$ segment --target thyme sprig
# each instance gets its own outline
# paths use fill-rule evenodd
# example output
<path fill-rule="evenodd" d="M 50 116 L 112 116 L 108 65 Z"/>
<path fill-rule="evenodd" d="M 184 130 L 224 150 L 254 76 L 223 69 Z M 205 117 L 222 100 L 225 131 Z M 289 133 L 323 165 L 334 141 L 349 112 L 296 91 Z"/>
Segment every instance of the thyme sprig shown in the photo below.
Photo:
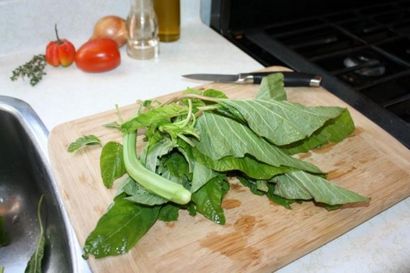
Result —
<path fill-rule="evenodd" d="M 22 78 L 27 77 L 30 81 L 30 85 L 34 86 L 41 80 L 46 73 L 44 71 L 46 64 L 45 55 L 43 54 L 37 54 L 39 55 L 34 55 L 32 59 L 23 65 L 22 65 L 18 67 L 12 71 L 12 76 L 9 78 L 13 81 L 15 81 L 20 77 Z"/>

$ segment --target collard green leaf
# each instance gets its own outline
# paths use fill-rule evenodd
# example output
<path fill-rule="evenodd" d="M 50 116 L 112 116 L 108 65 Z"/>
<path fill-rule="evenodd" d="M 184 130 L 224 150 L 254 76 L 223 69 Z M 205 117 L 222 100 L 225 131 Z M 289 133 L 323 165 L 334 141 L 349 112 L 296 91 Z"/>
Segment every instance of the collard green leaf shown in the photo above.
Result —
<path fill-rule="evenodd" d="M 222 158 L 218 160 L 213 160 L 205 155 L 201 153 L 196 149 L 193 149 L 195 157 L 195 159 L 205 165 L 209 168 L 216 171 L 220 172 L 235 171 L 233 170 L 240 171 L 249 177 L 256 179 L 269 179 L 276 175 L 284 173 L 291 170 L 291 168 L 282 166 L 280 167 L 275 167 L 261 162 L 248 156 L 246 156 L 239 158 L 231 156 L 227 156 Z"/>
<path fill-rule="evenodd" d="M 125 183 L 120 190 L 120 193 L 125 193 L 127 196 L 123 199 L 137 203 L 150 206 L 164 204 L 168 202 L 169 201 L 155 194 L 148 191 L 143 187 L 133 180 L 132 178 L 128 177 Z"/>
<path fill-rule="evenodd" d="M 320 176 L 316 176 L 302 171 L 294 171 L 275 177 L 276 186 L 274 193 L 282 197 L 289 199 L 313 200 L 319 203 L 322 203 L 330 205 L 335 205 L 360 202 L 368 202 L 368 198 L 343 188 L 336 186 Z"/>
<path fill-rule="evenodd" d="M 323 127 L 316 131 L 309 137 L 303 140 L 281 147 L 285 151 L 290 154 L 302 153 L 329 143 L 336 143 L 341 141 L 353 132 L 355 128 L 353 121 L 348 110 L 344 108 L 344 110 L 337 118 L 327 121 Z"/>
<path fill-rule="evenodd" d="M 157 126 L 162 123 L 169 122 L 171 118 L 186 114 L 188 112 L 188 108 L 189 107 L 173 103 L 172 103 L 170 104 L 166 104 L 159 107 L 153 108 L 146 112 L 141 113 L 134 118 L 122 124 L 121 130 L 125 132 L 133 132 L 138 129 L 151 126 Z"/>
<path fill-rule="evenodd" d="M 142 237 L 152 226 L 157 221 L 159 210 L 159 206 L 150 207 L 137 204 L 129 201 L 120 196 L 115 199 L 114 203 L 110 208 L 99 220 L 95 228 L 90 234 L 86 240 L 84 248 L 84 256 L 87 257 L 92 254 L 96 258 L 100 258 L 108 256 L 114 256 L 123 254 L 129 251 Z"/>
<path fill-rule="evenodd" d="M 150 147 L 148 148 L 148 152 L 144 155 L 146 156 L 141 156 L 141 161 L 144 166 L 148 169 L 154 172 L 159 164 L 159 161 L 161 157 L 167 154 L 176 146 L 175 142 L 172 141 L 168 138 L 163 138 Z"/>
<path fill-rule="evenodd" d="M 196 126 L 200 136 L 200 141 L 196 143 L 196 148 L 203 154 L 214 160 L 218 160 L 227 156 L 231 156 L 241 158 L 247 155 L 251 155 L 259 161 L 263 162 L 272 166 L 279 167 L 284 166 L 308 171 L 314 173 L 322 173 L 317 167 L 307 162 L 301 161 L 286 154 L 281 149 L 276 147 L 257 135 L 247 127 L 240 123 L 231 119 L 211 113 L 204 113 L 198 120 Z"/>
<path fill-rule="evenodd" d="M 169 203 L 162 206 L 161 207 L 159 213 L 158 219 L 162 221 L 167 222 L 175 221 L 178 219 L 179 213 L 179 207 L 173 204 Z"/>
<path fill-rule="evenodd" d="M 41 209 L 44 197 L 45 196 L 41 196 L 37 207 L 37 220 L 39 224 L 40 232 L 39 238 L 38 238 L 35 250 L 30 259 L 26 267 L 25 272 L 26 273 L 42 273 L 42 263 L 44 255 L 45 246 L 46 240 L 45 233 L 41 217 Z"/>
<path fill-rule="evenodd" d="M 324 125 L 326 121 L 338 117 L 342 112 L 344 108 L 334 107 L 308 107 L 298 104 L 285 101 L 269 100 L 264 100 L 258 99 L 256 100 L 224 100 L 219 104 L 228 106 L 228 108 L 234 108 L 241 114 L 240 118 L 245 120 L 251 129 L 260 136 L 264 137 L 276 145 L 285 145 L 307 138 L 314 132 Z"/>
<path fill-rule="evenodd" d="M 0 247 L 8 245 L 10 241 L 10 239 L 6 231 L 4 218 L 0 214 Z"/>
<path fill-rule="evenodd" d="M 104 145 L 100 157 L 100 170 L 104 185 L 108 188 L 112 187 L 114 181 L 126 173 L 123 157 L 123 146 L 116 142 L 111 141 Z"/>
<path fill-rule="evenodd" d="M 69 145 L 67 150 L 72 153 L 86 147 L 86 146 L 95 145 L 101 145 L 101 142 L 99 138 L 94 135 L 86 135 L 88 136 L 84 136 L 80 137 Z"/>
<path fill-rule="evenodd" d="M 291 204 L 295 202 L 295 200 L 289 199 L 287 199 L 275 194 L 274 191 L 275 185 L 271 184 L 268 184 L 269 189 L 267 193 L 266 194 L 269 200 L 270 200 L 276 204 L 280 205 L 288 209 L 291 209 Z"/>
<path fill-rule="evenodd" d="M 266 100 L 267 99 L 282 100 L 286 100 L 287 98 L 286 93 L 284 87 L 284 80 L 283 82 L 284 77 L 282 73 L 275 73 L 270 75 L 263 78 L 260 85 L 260 88 L 256 96 L 256 99 Z"/>
<path fill-rule="evenodd" d="M 225 224 L 225 216 L 223 210 L 221 206 L 223 198 L 226 193 L 229 189 L 229 184 L 225 181 L 225 177 L 221 176 L 218 176 L 212 179 L 197 191 L 192 194 L 192 200 L 195 205 L 196 211 L 203 215 L 207 218 L 216 223 L 221 225 Z"/>
<path fill-rule="evenodd" d="M 193 176 L 192 181 L 191 192 L 195 192 L 198 190 L 210 180 L 216 176 L 218 175 L 218 174 L 206 166 L 201 163 L 197 161 L 196 160 L 194 165 L 193 172 Z"/>

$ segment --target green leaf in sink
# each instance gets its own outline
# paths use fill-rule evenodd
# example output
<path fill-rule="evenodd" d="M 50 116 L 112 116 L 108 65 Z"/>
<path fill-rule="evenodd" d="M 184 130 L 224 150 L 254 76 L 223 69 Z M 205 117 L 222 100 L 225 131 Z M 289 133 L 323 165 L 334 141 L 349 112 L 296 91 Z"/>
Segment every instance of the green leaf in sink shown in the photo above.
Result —
<path fill-rule="evenodd" d="M 99 138 L 94 135 L 88 135 L 80 137 L 69 145 L 67 150 L 69 151 L 67 152 L 75 152 L 86 147 L 86 146 L 93 145 L 101 145 L 101 142 Z"/>
<path fill-rule="evenodd" d="M 137 204 L 127 200 L 122 196 L 118 196 L 115 200 L 113 205 L 109 209 L 99 220 L 96 227 L 91 233 L 86 240 L 84 248 L 84 257 L 86 258 L 90 255 L 100 258 L 108 256 L 114 256 L 123 254 L 127 252 L 135 245 L 157 220 L 159 211 L 159 207 L 157 206 L 151 207 Z"/>
<path fill-rule="evenodd" d="M 37 219 L 39 224 L 40 230 L 40 234 L 38 239 L 37 242 L 36 248 L 29 261 L 25 270 L 25 273 L 39 273 L 43 272 L 42 269 L 42 262 L 44 255 L 45 246 L 46 240 L 44 228 L 42 221 L 41 210 L 44 197 L 43 195 L 42 195 L 39 200 L 37 208 Z"/>
<path fill-rule="evenodd" d="M 5 222 L 3 216 L 0 216 L 0 247 L 8 245 L 10 241 L 10 239 L 6 231 L 5 226 Z"/>

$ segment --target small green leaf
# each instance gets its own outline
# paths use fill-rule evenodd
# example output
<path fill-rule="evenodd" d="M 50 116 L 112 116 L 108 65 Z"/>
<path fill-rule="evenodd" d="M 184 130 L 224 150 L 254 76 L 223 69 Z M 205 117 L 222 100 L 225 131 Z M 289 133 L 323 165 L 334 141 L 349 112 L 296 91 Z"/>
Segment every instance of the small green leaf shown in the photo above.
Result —
<path fill-rule="evenodd" d="M 193 176 L 192 181 L 191 192 L 195 192 L 198 190 L 210 180 L 217 176 L 218 174 L 198 161 L 197 160 L 194 164 L 193 171 Z"/>
<path fill-rule="evenodd" d="M 369 202 L 368 198 L 343 188 L 336 186 L 320 176 L 316 176 L 302 171 L 294 171 L 275 177 L 274 181 L 276 185 L 274 193 L 287 199 L 313 200 L 316 202 L 331 205 L 335 205 L 362 202 Z"/>
<path fill-rule="evenodd" d="M 242 177 L 238 177 L 238 179 L 243 186 L 248 187 L 253 194 L 261 196 L 266 194 L 265 192 L 258 189 L 256 181 L 248 178 Z"/>
<path fill-rule="evenodd" d="M 169 203 L 162 206 L 161 207 L 159 213 L 158 219 L 162 221 L 167 222 L 175 221 L 178 219 L 179 213 L 179 207 L 173 204 Z"/>
<path fill-rule="evenodd" d="M 163 139 L 148 147 L 148 152 L 146 152 L 144 156 L 141 156 L 141 161 L 144 166 L 148 169 L 155 172 L 156 169 L 159 164 L 159 161 L 161 157 L 167 154 L 176 146 L 175 142 L 172 141 L 168 138 L 163 138 Z"/>
<path fill-rule="evenodd" d="M 228 98 L 225 93 L 219 90 L 211 89 L 207 89 L 205 90 L 204 90 L 202 95 L 204 96 L 216 98 L 224 98 L 222 99 Z"/>
<path fill-rule="evenodd" d="M 283 100 L 287 100 L 286 91 L 285 93 L 284 84 L 284 80 L 283 82 L 284 77 L 282 73 L 275 73 L 265 77 L 262 79 L 259 91 L 256 96 L 257 99 L 261 99 L 263 100 L 268 99 Z"/>
<path fill-rule="evenodd" d="M 212 179 L 197 191 L 192 194 L 192 200 L 195 204 L 196 210 L 207 218 L 216 223 L 221 225 L 225 224 L 225 216 L 223 210 L 221 206 L 223 198 L 226 193 L 229 189 L 229 184 L 225 181 L 225 177 L 222 176 L 218 176 Z"/>
<path fill-rule="evenodd" d="M 133 132 L 141 128 L 152 126 L 158 126 L 158 124 L 165 122 L 170 122 L 171 118 L 186 114 L 188 111 L 188 107 L 173 103 L 172 104 L 168 104 L 153 108 L 147 111 L 140 114 L 134 118 L 122 124 L 121 129 L 124 132 Z"/>
<path fill-rule="evenodd" d="M 0 247 L 8 245 L 10 243 L 10 239 L 6 231 L 5 226 L 5 222 L 3 216 L 0 215 Z"/>
<path fill-rule="evenodd" d="M 86 135 L 88 136 L 83 136 L 79 138 L 70 144 L 67 150 L 69 151 L 67 152 L 74 152 L 79 150 L 87 146 L 94 145 L 101 145 L 101 142 L 99 138 L 94 135 Z"/>
<path fill-rule="evenodd" d="M 41 218 L 41 209 L 44 197 L 42 194 L 38 203 L 37 210 L 37 220 L 39 224 L 40 230 L 40 234 L 37 243 L 36 248 L 29 261 L 25 270 L 25 273 L 42 273 L 42 262 L 44 255 L 45 244 L 46 242 L 45 233 L 43 225 Z"/>
<path fill-rule="evenodd" d="M 157 221 L 159 210 L 159 206 L 149 207 L 137 204 L 124 199 L 121 195 L 115 199 L 114 203 L 110 208 L 107 213 L 102 216 L 98 222 L 95 228 L 91 233 L 86 240 L 84 248 L 84 255 L 86 258 L 90 255 L 100 258 L 108 256 L 114 256 L 123 254 L 129 251 L 142 237 L 152 226 Z"/>
<path fill-rule="evenodd" d="M 104 184 L 107 188 L 111 188 L 113 184 L 114 180 L 120 177 L 126 173 L 126 171 L 123 159 L 123 146 L 116 142 L 111 141 L 104 145 L 100 157 L 100 167 L 102 179 Z"/>

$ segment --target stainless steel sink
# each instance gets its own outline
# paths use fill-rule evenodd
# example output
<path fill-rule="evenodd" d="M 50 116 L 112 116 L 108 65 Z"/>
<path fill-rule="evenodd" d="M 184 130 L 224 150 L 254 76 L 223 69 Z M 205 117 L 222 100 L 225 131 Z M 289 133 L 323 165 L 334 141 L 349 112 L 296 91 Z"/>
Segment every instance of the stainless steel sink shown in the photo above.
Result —
<path fill-rule="evenodd" d="M 59 273 L 90 272 L 85 262 L 81 258 L 81 251 L 66 214 L 49 167 L 47 148 L 48 131 L 30 106 L 23 101 L 9 97 L 0 96 L 0 215 L 4 217 L 6 230 L 10 239 L 10 244 L 0 248 L 0 265 L 4 266 L 6 273 L 23 272 L 28 261 L 34 250 L 39 233 L 39 229 L 36 217 L 36 208 L 40 196 L 44 194 L 43 220 L 45 221 L 47 241 L 44 262 L 44 273 Z"/>

